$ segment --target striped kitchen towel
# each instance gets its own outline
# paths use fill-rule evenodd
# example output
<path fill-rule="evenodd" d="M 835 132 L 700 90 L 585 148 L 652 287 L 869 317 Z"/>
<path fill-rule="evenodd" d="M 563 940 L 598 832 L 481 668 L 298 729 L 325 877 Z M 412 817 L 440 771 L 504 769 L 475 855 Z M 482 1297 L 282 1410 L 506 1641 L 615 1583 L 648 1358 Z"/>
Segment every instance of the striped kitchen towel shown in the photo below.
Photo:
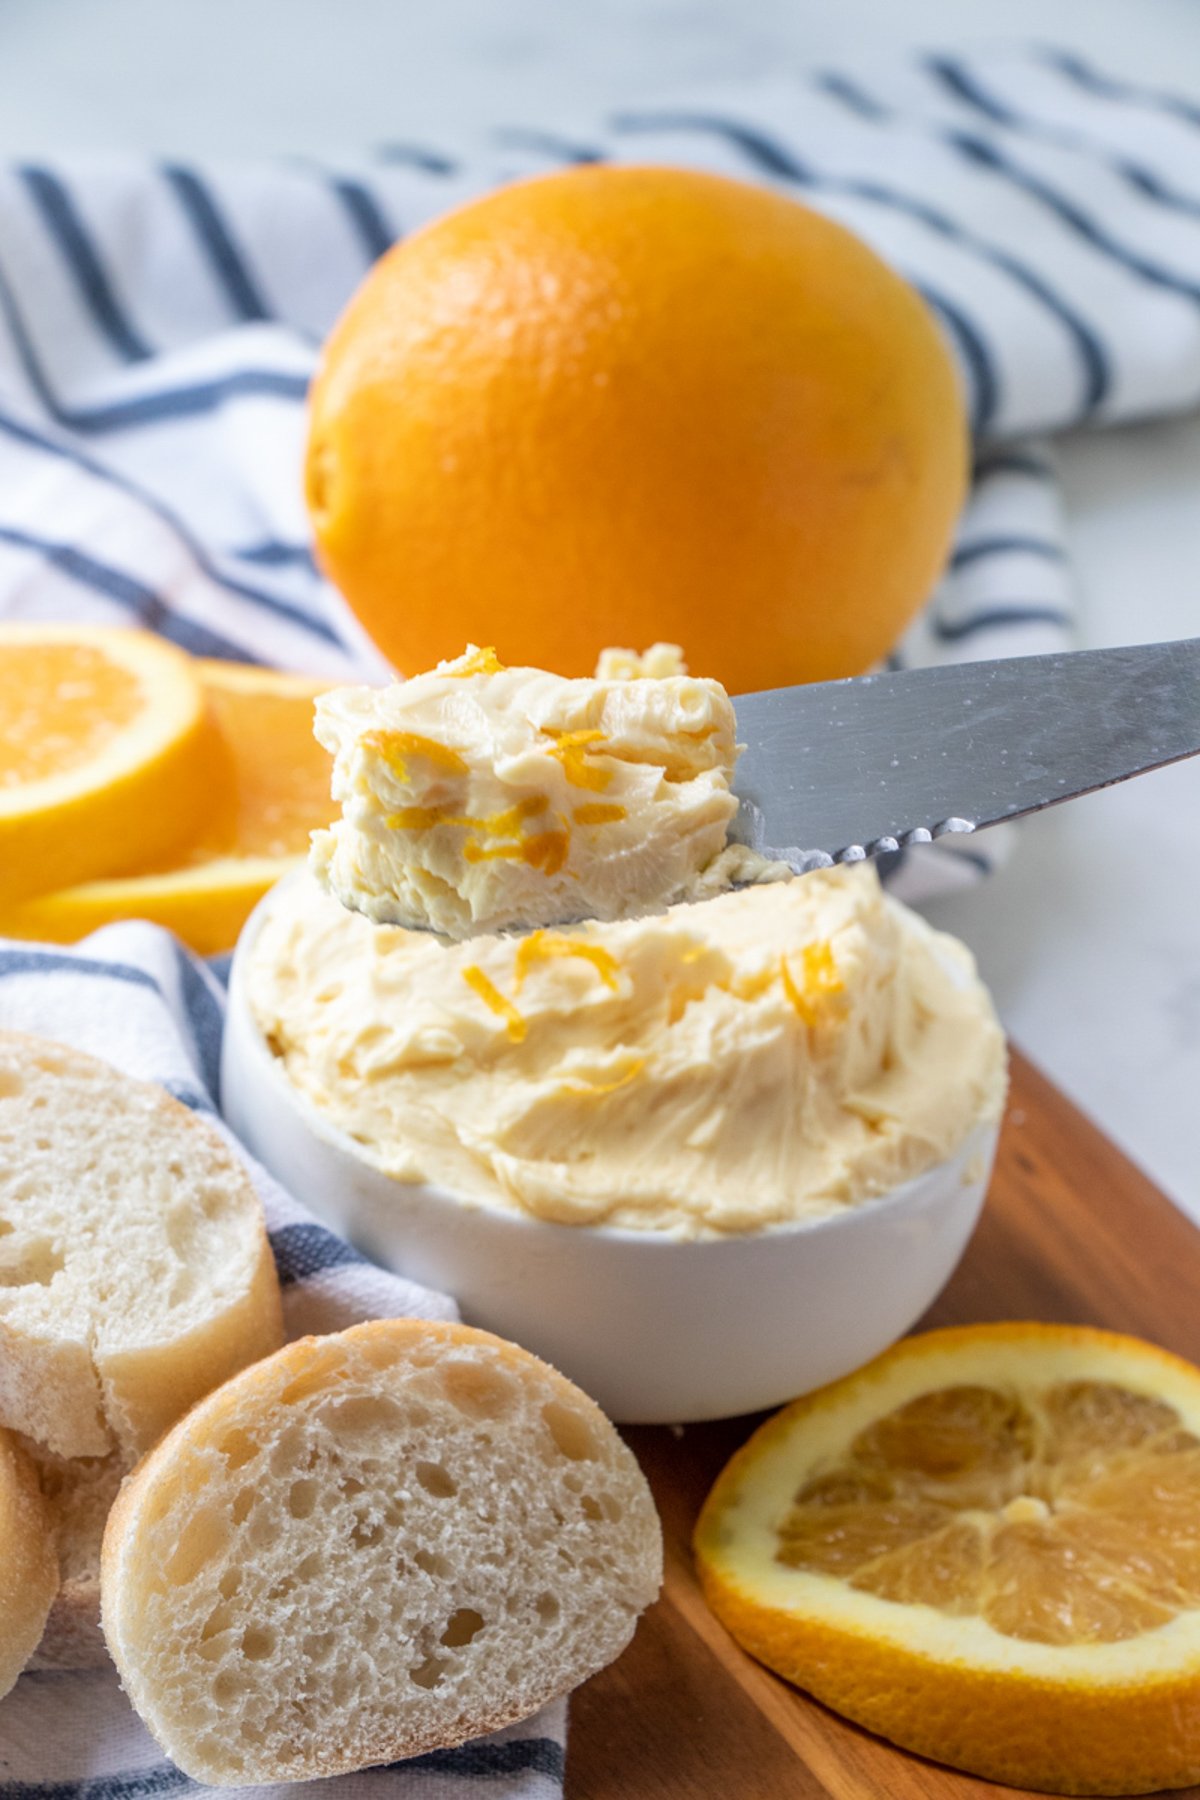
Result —
<path fill-rule="evenodd" d="M 48 1036 L 112 1063 L 137 1078 L 156 1081 L 234 1142 L 220 1118 L 220 1053 L 225 996 L 218 975 L 155 926 L 131 923 L 106 927 L 74 951 L 0 943 L 0 1027 Z M 185 1793 L 208 1793 L 170 1764 L 130 1710 L 113 1671 L 27 1673 L 0 1704 L 0 1800 L 148 1800 Z M 376 1267 L 301 1209 L 262 1169 L 245 1158 L 262 1201 L 283 1292 L 287 1337 L 338 1330 L 369 1317 L 458 1318 L 453 1301 Z M 358 1800 L 385 1791 L 391 1800 L 452 1800 L 482 1791 L 501 1800 L 553 1800 L 561 1794 L 566 1707 L 559 1701 L 529 1720 L 476 1742 L 333 1783 L 327 1791 L 338 1800 Z"/>
<path fill-rule="evenodd" d="M 503 123 L 465 146 L 394 141 L 337 168 L 309 160 L 254 167 L 57 158 L 0 169 L 0 617 L 140 622 L 195 651 L 350 677 L 380 672 L 312 559 L 299 479 L 306 389 L 320 338 L 374 257 L 415 225 L 495 184 L 563 164 L 611 159 L 686 163 L 764 181 L 847 222 L 918 285 L 941 320 L 962 367 L 977 443 L 975 480 L 948 572 L 896 661 L 931 662 L 1056 650 L 1071 640 L 1073 602 L 1049 437 L 1062 429 L 1181 410 L 1200 400 L 1200 105 L 1108 78 L 1067 52 L 1040 50 L 978 57 L 939 55 L 615 108 L 604 118 Z M 216 978 L 148 925 L 111 926 L 75 952 L 0 945 L 0 1023 L 57 1036 L 155 1079 L 204 1111 L 216 1106 L 221 994 Z M 134 1723 L 110 1676 L 28 1675 L 0 1707 L 0 1800 L 138 1800 L 191 1788 Z M 330 1328 L 367 1313 L 434 1310 L 447 1304 L 360 1263 L 257 1172 L 285 1282 L 292 1329 Z M 341 1781 L 342 1794 L 551 1796 L 561 1792 L 563 1708 L 552 1708 L 523 1726 L 457 1751 Z M 995 832 L 910 853 L 890 876 L 907 898 L 978 879 L 1004 850 Z"/>

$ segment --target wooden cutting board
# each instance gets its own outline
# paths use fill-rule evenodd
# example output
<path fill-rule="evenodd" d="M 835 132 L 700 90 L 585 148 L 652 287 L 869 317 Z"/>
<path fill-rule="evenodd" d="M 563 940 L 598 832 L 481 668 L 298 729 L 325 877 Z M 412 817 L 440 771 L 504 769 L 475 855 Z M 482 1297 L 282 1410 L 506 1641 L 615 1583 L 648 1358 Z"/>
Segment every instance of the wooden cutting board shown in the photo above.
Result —
<path fill-rule="evenodd" d="M 662 1516 L 666 1543 L 666 1587 L 623 1658 L 582 1688 L 572 1701 L 566 1779 L 567 1800 L 984 1800 L 1016 1791 L 913 1758 L 849 1724 L 772 1675 L 741 1652 L 706 1609 L 692 1570 L 688 1541 L 700 1504 L 722 1464 L 759 1421 L 745 1418 L 675 1431 L 639 1426 L 626 1433 L 648 1476 Z M 1200 1232 L 1028 1062 L 1016 1055 L 1010 1104 L 989 1199 L 963 1263 L 922 1325 L 1017 1319 L 1089 1323 L 1141 1335 L 1200 1362 Z M 1199 1786 L 1176 1792 L 1200 1800 Z"/>

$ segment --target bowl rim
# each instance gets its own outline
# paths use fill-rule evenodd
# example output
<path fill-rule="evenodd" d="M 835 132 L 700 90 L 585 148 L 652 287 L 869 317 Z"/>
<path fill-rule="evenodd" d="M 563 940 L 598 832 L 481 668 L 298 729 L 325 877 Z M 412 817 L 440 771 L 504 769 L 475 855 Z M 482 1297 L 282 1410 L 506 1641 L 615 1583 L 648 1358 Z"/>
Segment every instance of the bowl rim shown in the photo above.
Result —
<path fill-rule="evenodd" d="M 226 1029 L 223 1046 L 229 1042 L 229 1014 L 236 1006 L 248 1029 L 246 1039 L 265 1077 L 277 1085 L 314 1135 L 374 1176 L 402 1190 L 472 1214 L 482 1213 L 500 1228 L 531 1231 L 577 1242 L 595 1238 L 608 1243 L 676 1250 L 684 1245 L 694 1250 L 752 1244 L 861 1228 L 858 1222 L 919 1202 L 930 1185 L 955 1167 L 982 1155 L 989 1164 L 1000 1130 L 1000 1120 L 977 1119 L 951 1154 L 883 1192 L 808 1219 L 778 1221 L 750 1230 L 696 1237 L 662 1229 L 587 1223 L 570 1224 L 499 1206 L 482 1196 L 461 1195 L 427 1180 L 408 1182 L 379 1166 L 346 1130 L 328 1118 L 291 1077 L 282 1058 L 272 1052 L 250 1002 L 246 970 L 259 932 L 285 889 L 311 878 L 307 866 L 289 871 L 260 898 L 240 931 L 229 970 Z M 977 1185 L 964 1177 L 963 1188 Z"/>

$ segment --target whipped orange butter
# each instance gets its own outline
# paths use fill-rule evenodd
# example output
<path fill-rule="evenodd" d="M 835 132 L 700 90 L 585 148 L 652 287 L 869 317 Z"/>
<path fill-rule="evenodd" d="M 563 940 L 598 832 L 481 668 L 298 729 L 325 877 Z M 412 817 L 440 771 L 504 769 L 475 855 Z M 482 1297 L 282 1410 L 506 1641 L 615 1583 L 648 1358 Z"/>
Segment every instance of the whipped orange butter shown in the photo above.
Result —
<path fill-rule="evenodd" d="M 955 1153 L 976 1125 L 998 1119 L 1006 1087 L 1003 1035 L 967 951 L 883 895 L 872 867 L 862 865 L 744 890 L 651 917 L 447 945 L 426 933 L 371 924 L 305 878 L 281 890 L 252 947 L 247 975 L 251 1008 L 292 1082 L 379 1167 L 403 1181 L 434 1183 L 463 1201 L 569 1224 L 624 1226 L 701 1238 L 814 1219 L 882 1193 Z"/>
<path fill-rule="evenodd" d="M 375 921 L 431 930 L 453 939 L 511 929 L 638 916 L 772 869 L 725 839 L 738 804 L 731 790 L 737 751 L 734 708 L 719 682 L 688 677 L 675 647 L 661 645 L 645 655 L 606 651 L 597 679 L 569 679 L 531 668 L 502 668 L 491 649 L 474 649 L 426 674 L 383 688 L 343 688 L 316 702 L 316 736 L 334 758 L 332 789 L 343 815 L 330 829 L 313 835 L 312 865 L 320 880 L 341 903 Z"/>

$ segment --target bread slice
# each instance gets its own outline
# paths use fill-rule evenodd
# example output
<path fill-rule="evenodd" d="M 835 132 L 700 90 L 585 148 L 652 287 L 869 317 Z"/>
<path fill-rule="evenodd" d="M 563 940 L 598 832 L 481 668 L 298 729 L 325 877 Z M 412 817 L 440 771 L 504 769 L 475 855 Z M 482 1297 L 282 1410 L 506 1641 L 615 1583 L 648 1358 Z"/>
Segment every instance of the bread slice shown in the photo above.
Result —
<path fill-rule="evenodd" d="M 133 1706 L 173 1760 L 195 1780 L 215 1785 L 293 1781 L 341 1773 L 451 1745 L 520 1719 L 615 1658 L 661 1580 L 661 1535 L 649 1491 L 635 1460 L 596 1405 L 551 1368 L 512 1344 L 463 1326 L 394 1319 L 370 1322 L 331 1337 L 303 1339 L 231 1380 L 183 1419 L 126 1482 L 110 1516 L 102 1557 L 102 1625 Z"/>
<path fill-rule="evenodd" d="M 202 1394 L 282 1341 L 280 1292 L 259 1202 L 240 1163 L 209 1127 L 156 1086 L 131 1080 L 103 1063 L 46 1040 L 0 1031 L 0 1424 L 20 1431 L 63 1456 L 105 1456 L 116 1448 L 132 1461 Z"/>
<path fill-rule="evenodd" d="M 0 1696 L 9 1692 L 38 1642 L 59 1586 L 59 1571 L 52 1524 L 32 1460 L 11 1434 L 0 1430 Z"/>
<path fill-rule="evenodd" d="M 38 1645 L 27 1666 L 38 1671 L 111 1667 L 100 1621 L 100 1561 L 103 1536 L 108 1515 L 129 1465 L 119 1451 L 102 1458 L 67 1459 L 25 1440 L 23 1444 L 35 1464 L 48 1509 L 58 1555 L 59 1585 Z"/>

